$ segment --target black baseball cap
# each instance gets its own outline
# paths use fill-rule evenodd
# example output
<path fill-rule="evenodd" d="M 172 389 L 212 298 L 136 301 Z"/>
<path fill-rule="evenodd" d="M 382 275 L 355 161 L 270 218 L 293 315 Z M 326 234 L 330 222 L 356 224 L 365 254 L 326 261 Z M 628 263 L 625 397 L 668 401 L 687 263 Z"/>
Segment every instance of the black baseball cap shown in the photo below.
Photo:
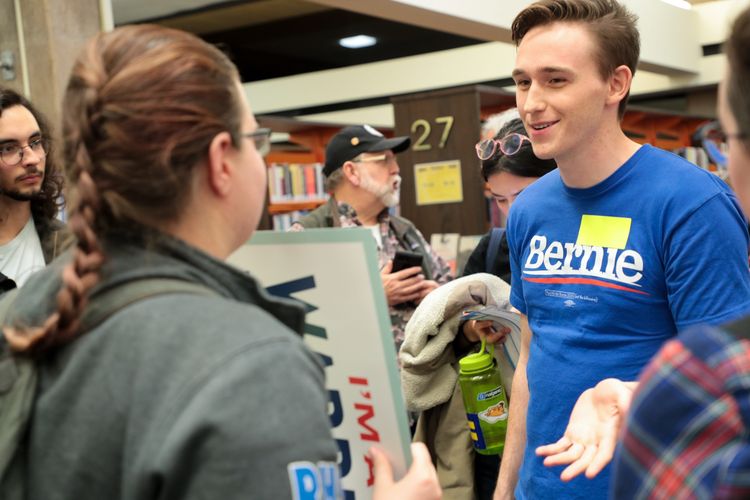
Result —
<path fill-rule="evenodd" d="M 327 177 L 346 162 L 353 159 L 362 153 L 369 152 L 377 152 L 390 150 L 395 153 L 399 153 L 407 149 L 411 143 L 410 137 L 405 136 L 388 139 L 381 133 L 369 125 L 358 125 L 344 128 L 331 139 L 326 149 L 326 159 L 323 172 Z"/>

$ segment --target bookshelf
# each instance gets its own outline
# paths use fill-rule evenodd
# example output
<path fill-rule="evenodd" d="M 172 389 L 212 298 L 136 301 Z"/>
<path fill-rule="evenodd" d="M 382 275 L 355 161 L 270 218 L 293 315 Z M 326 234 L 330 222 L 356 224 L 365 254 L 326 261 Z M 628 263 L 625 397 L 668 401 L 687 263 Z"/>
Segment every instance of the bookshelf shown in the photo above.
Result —
<path fill-rule="evenodd" d="M 257 118 L 260 126 L 270 128 L 274 131 L 271 150 L 265 159 L 268 179 L 266 209 L 260 224 L 260 229 L 286 230 L 294 221 L 327 201 L 328 196 L 324 188 L 324 180 L 322 169 L 325 153 L 325 146 L 332 135 L 336 133 L 340 127 L 299 121 L 287 117 L 261 116 Z"/>
<path fill-rule="evenodd" d="M 725 178 L 727 170 L 717 167 L 696 136 L 697 130 L 703 125 L 713 120 L 711 117 L 703 117 L 673 112 L 661 112 L 635 107 L 628 110 L 623 120 L 623 129 L 630 138 L 640 143 L 648 143 L 666 150 L 671 151 L 698 166 Z M 726 144 L 719 145 L 719 150 L 726 154 Z"/>
<path fill-rule="evenodd" d="M 325 181 L 322 171 L 323 163 L 272 163 L 268 165 L 268 211 L 273 229 L 283 231 L 287 230 L 292 224 L 307 212 L 316 208 L 327 201 L 327 195 L 325 191 Z"/>
<path fill-rule="evenodd" d="M 670 151 L 692 146 L 692 136 L 699 127 L 712 118 L 684 114 L 676 112 L 663 112 L 635 106 L 629 106 L 622 121 L 622 127 L 624 131 L 631 139 L 642 144 L 646 143 Z"/>
<path fill-rule="evenodd" d="M 268 210 L 271 215 L 275 215 L 295 211 L 308 211 L 313 210 L 328 200 L 326 199 L 311 199 L 313 200 L 270 203 L 268 207 Z"/>
<path fill-rule="evenodd" d="M 274 205 L 279 205 L 274 210 L 283 212 L 283 206 L 290 203 L 302 203 L 309 204 L 316 201 L 327 199 L 324 176 L 322 171 L 323 163 L 270 163 L 267 167 L 269 202 Z"/>

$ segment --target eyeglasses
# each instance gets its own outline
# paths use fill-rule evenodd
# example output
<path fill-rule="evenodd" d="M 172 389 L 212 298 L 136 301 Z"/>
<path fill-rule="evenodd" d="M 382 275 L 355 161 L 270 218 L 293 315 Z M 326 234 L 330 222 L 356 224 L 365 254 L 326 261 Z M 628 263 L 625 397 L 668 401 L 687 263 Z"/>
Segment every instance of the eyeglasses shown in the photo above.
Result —
<path fill-rule="evenodd" d="M 29 149 L 40 158 L 44 158 L 48 151 L 48 142 L 42 138 L 36 138 L 29 141 L 27 145 L 22 145 L 15 143 L 9 143 L 0 146 L 0 157 L 6 166 L 14 166 L 22 162 L 25 154 L 25 148 Z"/>
<path fill-rule="evenodd" d="M 721 177 L 725 178 L 727 174 L 728 156 L 728 139 L 746 140 L 748 135 L 742 132 L 734 133 L 727 133 L 722 130 L 719 121 L 712 121 L 701 126 L 692 136 L 692 140 L 700 144 L 708 157 L 708 161 L 716 165 L 718 172 Z"/>
<path fill-rule="evenodd" d="M 266 156 L 270 152 L 271 146 L 271 138 L 272 130 L 269 128 L 258 128 L 256 131 L 242 134 L 243 138 L 253 139 L 256 148 L 261 156 Z"/>
<path fill-rule="evenodd" d="M 476 153 L 480 160 L 488 160 L 496 154 L 498 147 L 504 155 L 509 156 L 516 155 L 520 150 L 525 140 L 531 142 L 529 138 L 522 134 L 518 133 L 511 133 L 499 140 L 495 139 L 485 139 L 476 144 Z"/>
<path fill-rule="evenodd" d="M 715 120 L 703 125 L 698 129 L 697 134 L 700 139 L 709 140 L 716 142 L 725 142 L 729 138 L 739 140 L 746 140 L 750 137 L 748 133 L 742 132 L 728 133 L 723 130 L 719 121 Z"/>

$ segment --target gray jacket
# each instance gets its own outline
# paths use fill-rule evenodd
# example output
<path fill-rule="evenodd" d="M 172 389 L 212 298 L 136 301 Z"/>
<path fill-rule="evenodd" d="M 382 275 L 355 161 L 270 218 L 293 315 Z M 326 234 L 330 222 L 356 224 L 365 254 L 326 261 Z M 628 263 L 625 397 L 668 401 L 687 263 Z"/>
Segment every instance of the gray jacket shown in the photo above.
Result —
<path fill-rule="evenodd" d="M 251 277 L 180 242 L 166 238 L 150 250 L 112 239 L 107 246 L 108 263 L 100 286 L 107 287 L 143 276 L 180 278 L 215 289 L 219 296 L 176 294 L 158 296 L 129 305 L 69 345 L 42 360 L 39 390 L 26 446 L 26 474 L 30 500 L 261 499 L 291 498 L 289 462 L 335 462 L 337 450 L 330 433 L 322 364 L 302 343 L 303 312 L 295 305 L 268 297 Z M 65 256 L 34 276 L 20 292 L 16 317 L 35 325 L 51 309 Z"/>

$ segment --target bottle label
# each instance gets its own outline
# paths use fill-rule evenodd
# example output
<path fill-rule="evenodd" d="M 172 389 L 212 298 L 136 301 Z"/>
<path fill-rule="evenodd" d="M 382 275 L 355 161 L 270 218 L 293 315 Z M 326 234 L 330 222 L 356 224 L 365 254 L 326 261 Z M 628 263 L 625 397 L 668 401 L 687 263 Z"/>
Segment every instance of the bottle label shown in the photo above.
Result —
<path fill-rule="evenodd" d="M 487 447 L 481 425 L 477 414 L 467 413 L 467 418 L 469 426 L 470 431 L 470 435 L 473 442 L 475 448 L 482 450 L 488 448 Z"/>
<path fill-rule="evenodd" d="M 501 386 L 496 388 L 488 391 L 482 392 L 477 395 L 477 400 L 482 401 L 486 400 L 502 395 L 503 390 Z"/>
<path fill-rule="evenodd" d="M 506 408 L 505 401 L 501 401 L 496 404 L 487 408 L 483 411 L 478 413 L 478 417 L 482 420 L 488 423 L 493 424 L 500 421 L 506 420 L 508 415 Z"/>
<path fill-rule="evenodd" d="M 466 414 L 469 426 L 470 434 L 475 449 L 484 454 L 497 454 L 502 452 L 507 427 L 508 407 L 503 387 L 493 384 L 486 384 L 479 393 L 471 394 L 467 390 L 464 394 L 467 410 Z"/>

